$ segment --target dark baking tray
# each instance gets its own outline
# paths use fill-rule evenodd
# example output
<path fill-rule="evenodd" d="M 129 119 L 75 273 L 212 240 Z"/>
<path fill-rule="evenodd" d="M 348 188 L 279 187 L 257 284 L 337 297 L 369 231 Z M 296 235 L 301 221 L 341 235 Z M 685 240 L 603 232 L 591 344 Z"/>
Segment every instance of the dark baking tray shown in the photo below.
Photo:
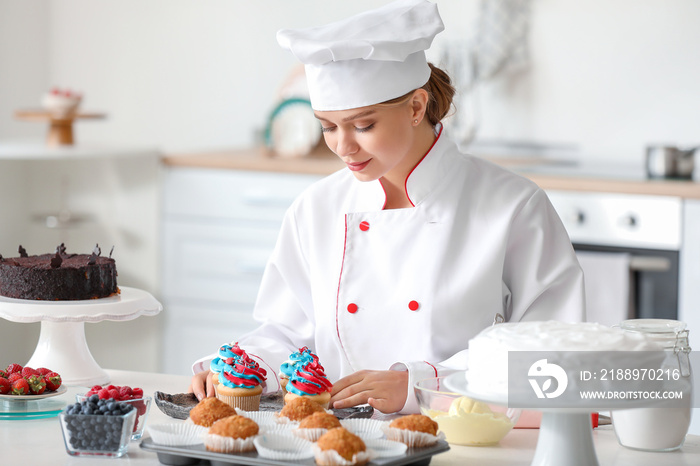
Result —
<path fill-rule="evenodd" d="M 257 452 L 234 454 L 226 454 L 207 451 L 203 444 L 177 447 L 166 446 L 155 444 L 150 437 L 146 437 L 140 442 L 140 447 L 145 450 L 155 452 L 162 464 L 173 466 L 206 466 L 254 465 L 291 466 L 299 465 L 314 466 L 315 462 L 313 457 L 305 460 L 287 461 L 274 460 L 258 456 Z M 409 448 L 406 453 L 400 456 L 381 458 L 376 458 L 367 465 L 386 466 L 413 465 L 418 466 L 428 465 L 434 455 L 447 451 L 450 447 L 446 441 L 440 440 L 435 446 L 420 448 Z"/>
<path fill-rule="evenodd" d="M 189 416 L 189 411 L 198 404 L 197 398 L 191 393 L 169 394 L 157 391 L 154 394 L 155 405 L 165 414 L 176 419 L 187 419 Z M 373 413 L 373 407 L 367 405 L 363 406 L 340 409 L 331 409 L 338 419 L 360 418 L 370 418 Z M 259 410 L 262 411 L 280 411 L 283 406 L 283 399 L 282 392 L 280 391 L 274 393 L 262 395 Z"/>

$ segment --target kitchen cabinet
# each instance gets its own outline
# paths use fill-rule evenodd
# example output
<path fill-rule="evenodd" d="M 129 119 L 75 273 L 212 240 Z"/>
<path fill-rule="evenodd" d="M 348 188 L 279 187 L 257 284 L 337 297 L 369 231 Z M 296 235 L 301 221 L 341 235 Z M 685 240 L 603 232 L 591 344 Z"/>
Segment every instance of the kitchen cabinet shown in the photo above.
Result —
<path fill-rule="evenodd" d="M 200 357 L 217 351 L 221 344 L 231 342 L 257 325 L 252 318 L 252 311 L 265 266 L 274 246 L 285 211 L 303 190 L 321 177 L 317 175 L 175 167 L 167 167 L 165 174 L 163 192 L 162 291 L 165 320 L 162 355 L 163 369 L 167 373 L 190 374 L 192 362 Z"/>

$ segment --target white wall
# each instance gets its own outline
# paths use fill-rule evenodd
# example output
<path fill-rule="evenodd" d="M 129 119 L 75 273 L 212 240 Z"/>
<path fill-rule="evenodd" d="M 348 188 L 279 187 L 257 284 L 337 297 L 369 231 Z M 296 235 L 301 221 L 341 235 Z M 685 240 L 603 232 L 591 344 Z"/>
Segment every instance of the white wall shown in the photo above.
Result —
<path fill-rule="evenodd" d="M 36 123 L 7 121 L 7 115 L 20 106 L 37 105 L 42 92 L 50 85 L 69 86 L 86 92 L 85 109 L 104 111 L 110 115 L 107 121 L 79 122 L 76 128 L 78 140 L 156 145 L 170 151 L 249 145 L 275 103 L 275 92 L 295 61 L 275 44 L 275 31 L 280 28 L 315 25 L 387 2 L 383 0 L 332 2 L 317 0 L 268 0 L 260 2 L 237 0 L 131 0 L 94 2 L 90 0 L 0 0 L 0 12 L 10 11 L 12 19 L 0 13 L 0 65 L 30 60 L 31 64 L 0 73 L 0 141 L 36 131 Z M 579 147 L 581 157 L 613 157 L 620 160 L 641 160 L 644 144 L 659 141 L 689 144 L 700 142 L 700 84 L 700 57 L 695 44 L 700 43 L 700 2 L 690 0 L 533 0 L 530 67 L 483 86 L 478 94 L 481 138 L 568 144 Z M 436 40 L 436 50 L 448 41 L 472 39 L 479 0 L 437 0 L 447 28 Z M 30 58 L 7 43 L 8 37 L 15 43 L 29 44 L 34 53 Z M 20 97 L 7 98 L 9 86 Z"/>

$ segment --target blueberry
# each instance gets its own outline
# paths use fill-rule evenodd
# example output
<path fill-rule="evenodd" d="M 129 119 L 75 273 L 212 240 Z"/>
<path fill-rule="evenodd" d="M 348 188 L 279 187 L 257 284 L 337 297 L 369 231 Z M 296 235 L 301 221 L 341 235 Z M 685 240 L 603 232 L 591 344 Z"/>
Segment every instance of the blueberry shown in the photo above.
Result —
<path fill-rule="evenodd" d="M 90 402 L 95 403 L 99 403 L 100 398 L 99 397 L 97 394 L 93 394 L 88 398 Z"/>

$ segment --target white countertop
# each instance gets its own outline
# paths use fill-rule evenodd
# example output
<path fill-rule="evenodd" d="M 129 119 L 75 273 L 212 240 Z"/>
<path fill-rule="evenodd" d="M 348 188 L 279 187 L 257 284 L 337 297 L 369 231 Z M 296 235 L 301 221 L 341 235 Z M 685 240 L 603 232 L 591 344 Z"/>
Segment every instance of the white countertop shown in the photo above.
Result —
<path fill-rule="evenodd" d="M 58 418 L 16 421 L 0 420 L 0 449 L 3 464 L 49 465 L 77 465 L 84 466 L 100 463 L 117 465 L 160 465 L 156 454 L 142 450 L 139 446 L 139 441 L 131 442 L 127 456 L 117 459 L 95 459 L 72 457 L 66 454 Z M 475 464 L 480 466 L 499 465 L 529 465 L 534 455 L 538 434 L 537 429 L 515 429 L 498 446 L 481 447 L 452 446 L 449 451 L 432 457 L 431 466 Z M 611 425 L 594 429 L 593 436 L 599 462 L 602 466 L 619 465 L 647 466 L 665 464 L 679 466 L 700 464 L 700 436 L 689 435 L 683 448 L 677 452 L 659 453 L 634 451 L 618 445 Z M 152 396 L 155 391 L 175 394 L 185 392 L 189 384 L 189 377 L 171 375 L 113 370 L 107 370 L 112 384 L 143 387 L 145 393 Z M 166 416 L 153 403 L 147 421 L 147 425 L 168 422 L 180 422 Z M 69 387 L 68 392 L 61 396 L 68 402 L 73 402 L 75 393 L 84 391 L 79 387 Z"/>

